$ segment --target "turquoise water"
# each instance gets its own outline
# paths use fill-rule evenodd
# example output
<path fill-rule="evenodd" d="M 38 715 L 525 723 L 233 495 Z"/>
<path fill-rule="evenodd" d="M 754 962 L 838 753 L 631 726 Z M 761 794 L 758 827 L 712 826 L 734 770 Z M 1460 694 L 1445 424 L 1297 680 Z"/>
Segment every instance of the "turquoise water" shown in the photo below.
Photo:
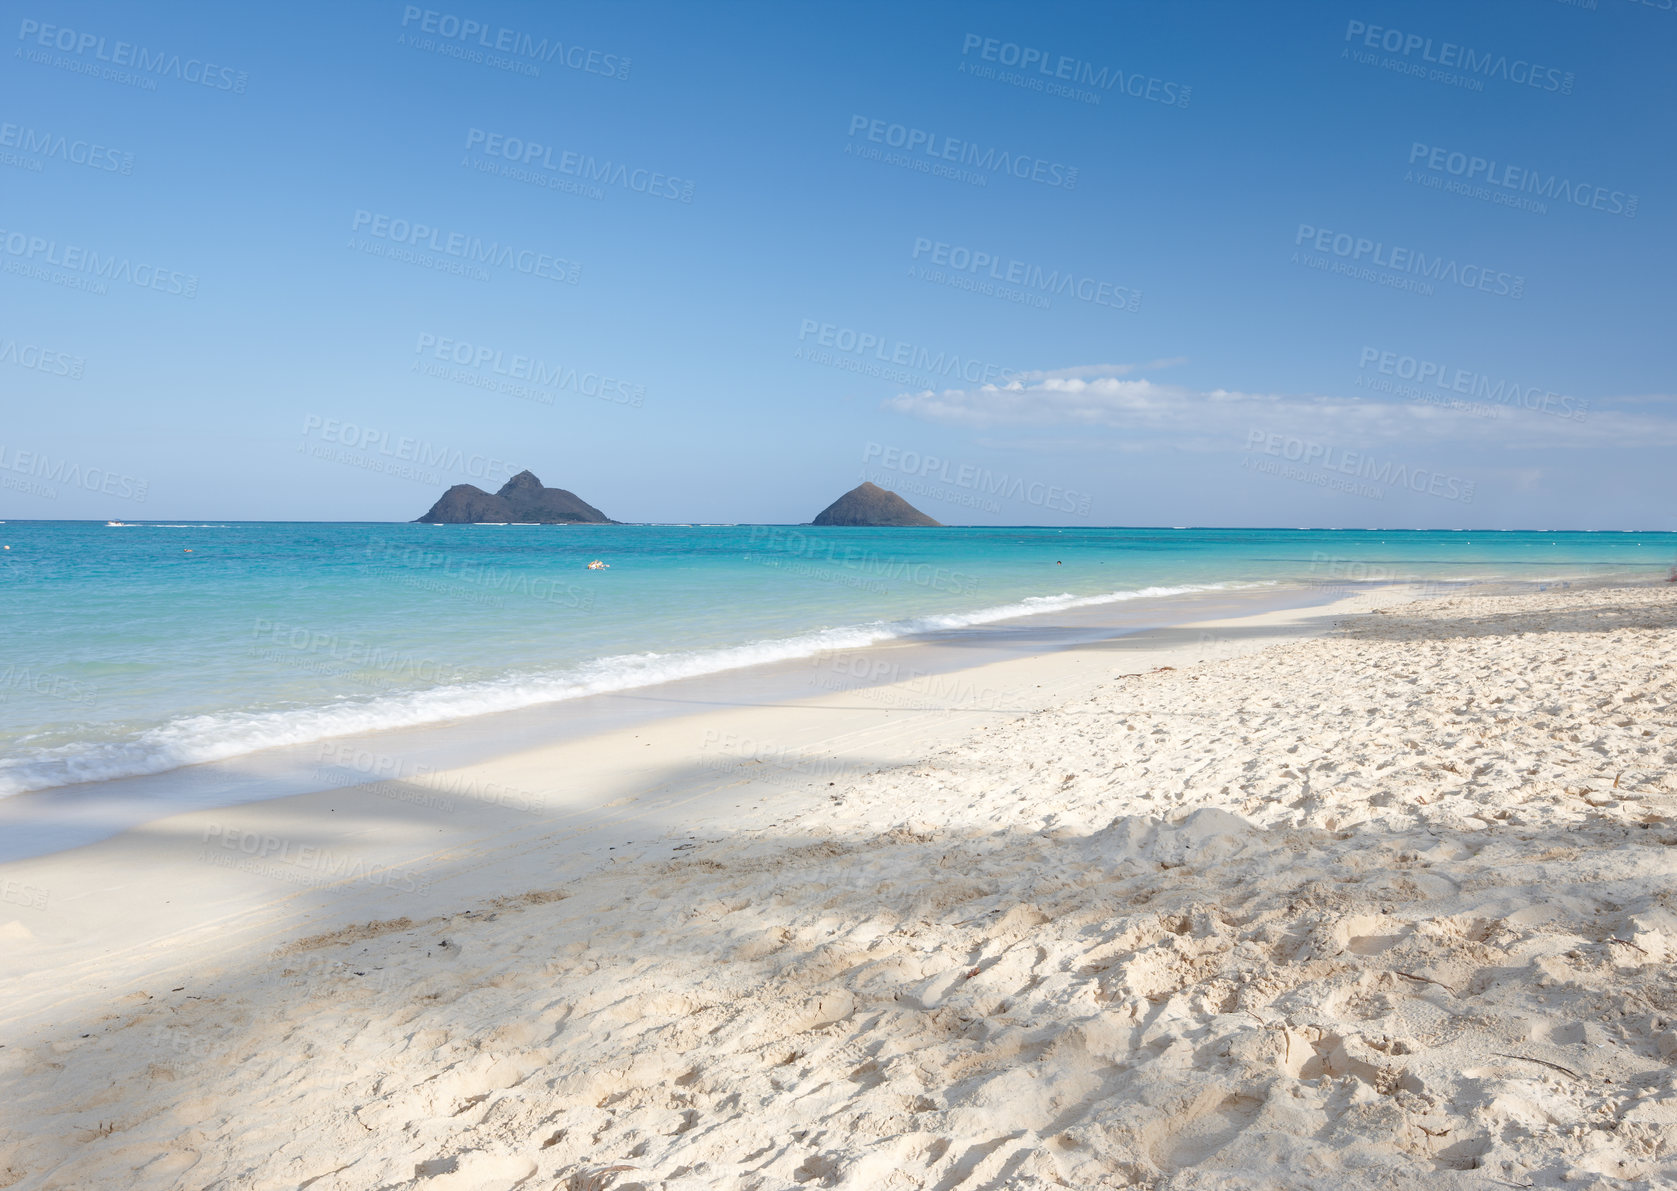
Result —
<path fill-rule="evenodd" d="M 0 794 L 169 769 L 352 732 L 436 722 L 1081 604 L 1229 587 L 1409 580 L 1559 580 L 1607 574 L 1662 578 L 1677 558 L 1677 534 L 1038 528 L 862 529 L 726 526 L 440 526 L 376 524 L 135 524 L 0 522 Z"/>

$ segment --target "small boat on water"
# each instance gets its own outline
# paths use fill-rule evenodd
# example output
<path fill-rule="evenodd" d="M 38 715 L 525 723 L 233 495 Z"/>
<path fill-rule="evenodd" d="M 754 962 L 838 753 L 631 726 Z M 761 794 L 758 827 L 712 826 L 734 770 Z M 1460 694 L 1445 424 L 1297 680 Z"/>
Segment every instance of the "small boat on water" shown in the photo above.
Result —
<path fill-rule="evenodd" d="M 609 564 L 599 560 L 593 560 L 587 564 L 587 569 L 596 570 L 609 569 Z"/>

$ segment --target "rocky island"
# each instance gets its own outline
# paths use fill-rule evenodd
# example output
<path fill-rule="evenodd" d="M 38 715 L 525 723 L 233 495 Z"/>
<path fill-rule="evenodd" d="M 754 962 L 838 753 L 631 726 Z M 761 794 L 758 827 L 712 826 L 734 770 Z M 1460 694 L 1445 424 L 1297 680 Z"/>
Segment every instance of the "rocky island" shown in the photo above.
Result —
<path fill-rule="evenodd" d="M 819 526 L 874 527 L 938 527 L 942 524 L 922 513 L 896 494 L 867 481 L 843 495 L 816 516 L 811 524 Z"/>
<path fill-rule="evenodd" d="M 449 488 L 427 513 L 416 520 L 422 523 L 449 524 L 488 522 L 534 522 L 546 524 L 584 523 L 615 524 L 609 517 L 567 490 L 545 487 L 531 471 L 524 470 L 510 479 L 493 495 L 471 484 L 458 484 Z"/>

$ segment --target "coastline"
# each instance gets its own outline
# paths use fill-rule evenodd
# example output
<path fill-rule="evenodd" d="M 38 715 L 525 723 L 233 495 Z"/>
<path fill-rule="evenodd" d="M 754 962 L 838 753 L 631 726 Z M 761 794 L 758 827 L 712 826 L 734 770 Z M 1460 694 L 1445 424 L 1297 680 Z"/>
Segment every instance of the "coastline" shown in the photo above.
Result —
<path fill-rule="evenodd" d="M 82 845 L 175 812 L 243 803 L 462 768 L 506 755 L 678 715 L 704 705 L 781 703 L 895 681 L 958 691 L 958 682 L 939 683 L 947 674 L 1022 655 L 1057 650 L 1112 636 L 1151 631 L 1208 617 L 1312 607 L 1351 593 L 1342 586 L 1324 590 L 1285 584 L 1266 584 L 1148 596 L 1084 600 L 1006 617 L 985 617 L 966 624 L 729 666 L 683 677 L 411 725 L 345 733 L 147 773 L 64 784 L 0 797 L 0 863 Z M 545 800 L 539 790 L 506 797 L 535 809 Z"/>
<path fill-rule="evenodd" d="M 860 621 L 690 650 L 643 651 L 588 658 L 555 672 L 449 682 L 430 660 L 397 654 L 395 664 L 437 681 L 424 689 L 388 692 L 281 711 L 226 710 L 184 717 L 196 726 L 216 724 L 212 735 L 162 743 L 150 737 L 174 735 L 186 725 L 178 718 L 133 738 L 72 747 L 70 755 L 36 759 L 0 771 L 1 798 L 84 785 L 164 775 L 296 745 L 306 748 L 322 740 L 412 729 L 423 731 L 464 720 L 481 719 L 606 695 L 629 695 L 692 679 L 700 682 L 783 663 L 797 663 L 819 653 L 926 640 L 960 630 L 1137 601 L 1154 603 L 1202 594 L 1234 593 L 1283 586 L 1272 581 L 1154 586 L 1084 595 L 1032 595 L 1001 604 L 894 619 Z M 298 625 L 259 618 L 255 624 L 282 643 L 270 648 L 251 645 L 251 654 L 273 664 L 297 661 L 291 650 L 312 651 L 318 643 L 335 653 L 342 645 L 335 634 L 320 634 Z M 353 676 L 332 675 L 329 664 L 321 672 L 354 688 Z M 352 654 L 368 648 L 364 641 L 347 642 Z"/>
<path fill-rule="evenodd" d="M 1677 920 L 1660 900 L 1677 816 L 1671 706 L 1677 591 L 1651 584 L 1429 598 L 1395 587 L 1323 604 L 1085 639 L 964 668 L 943 692 L 915 677 L 785 701 L 699 706 L 424 774 L 170 816 L 92 845 L 3 865 L 0 1073 L 25 1122 L 0 1135 L 0 1162 L 27 1191 L 64 1179 L 162 1187 L 253 1174 L 251 1186 L 362 1190 L 415 1179 L 439 1191 L 548 1177 L 695 1188 L 754 1173 L 777 1183 L 878 1180 L 912 1166 L 925 1186 L 975 1188 L 1017 1176 L 1089 1186 L 1099 1170 L 1169 1184 L 1176 1171 L 1310 1169 L 1340 1186 L 1425 1174 L 1433 1186 L 1481 1186 L 1481 1171 L 1653 1181 L 1675 1173 L 1660 1146 L 1677 1130 L 1677 1020 L 1647 1000 L 1677 994 L 1662 964 L 1677 953 Z M 101 1106 L 114 1095 L 127 1114 L 104 1129 Z M 541 792 L 540 814 L 500 793 Z"/>
<path fill-rule="evenodd" d="M 182 771 L 290 745 L 508 712 L 872 643 L 1089 604 L 1143 601 L 1153 595 L 1355 580 L 1451 584 L 1498 576 L 1551 578 L 1666 566 L 1677 535 L 1440 533 L 1408 531 L 1281 531 L 980 528 L 914 531 L 727 527 L 715 530 L 602 527 L 599 543 L 522 530 L 473 529 L 438 536 L 427 526 L 225 524 L 198 532 L 46 525 L 18 540 L 8 558 L 17 624 L 48 623 L 52 631 L 21 635 L 0 674 L 0 795 Z M 157 611 L 115 632 L 112 611 L 136 600 Z M 595 555 L 616 560 L 619 569 L 584 570 Z"/>
<path fill-rule="evenodd" d="M 15 853 L 0 864 L 12 909 L 45 902 L 16 917 L 0 988 L 0 1029 L 15 1029 L 45 1005 L 61 1006 L 79 975 L 95 982 L 162 983 L 212 938 L 220 949 L 239 936 L 246 959 L 290 936 L 366 921 L 420 916 L 538 886 L 531 869 L 570 881 L 680 830 L 699 835 L 765 826 L 824 797 L 826 786 L 884 766 L 912 763 L 923 751 L 1081 694 L 1122 667 L 1178 665 L 1323 632 L 1334 620 L 1407 597 L 1401 586 L 1321 602 L 1319 592 L 1220 593 L 1073 609 L 955 632 L 785 662 L 446 725 L 329 741 L 159 775 L 14 796 L 0 802 L 0 825 Z M 50 843 L 32 855 L 18 855 L 34 836 Z"/>

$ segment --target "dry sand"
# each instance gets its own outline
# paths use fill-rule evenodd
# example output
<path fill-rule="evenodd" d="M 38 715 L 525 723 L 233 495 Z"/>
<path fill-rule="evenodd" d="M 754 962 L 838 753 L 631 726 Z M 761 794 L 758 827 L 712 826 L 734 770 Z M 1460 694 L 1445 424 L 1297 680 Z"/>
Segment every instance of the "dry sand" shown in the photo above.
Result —
<path fill-rule="evenodd" d="M 1101 684 L 1054 708 L 974 721 L 914 763 L 799 786 L 772 823 L 742 815 L 575 879 L 538 883 L 529 855 L 504 873 L 505 896 L 278 943 L 261 971 L 231 967 L 178 992 L 112 985 L 102 1017 L 12 1032 L 0 1054 L 0 1185 L 24 1188 L 654 1188 L 1424 1187 L 1677 1185 L 1677 801 L 1677 589 L 1644 587 L 1439 599 L 1358 617 L 1328 636 L 1119 676 L 1133 654 L 1091 647 L 1054 664 L 1104 666 Z"/>

